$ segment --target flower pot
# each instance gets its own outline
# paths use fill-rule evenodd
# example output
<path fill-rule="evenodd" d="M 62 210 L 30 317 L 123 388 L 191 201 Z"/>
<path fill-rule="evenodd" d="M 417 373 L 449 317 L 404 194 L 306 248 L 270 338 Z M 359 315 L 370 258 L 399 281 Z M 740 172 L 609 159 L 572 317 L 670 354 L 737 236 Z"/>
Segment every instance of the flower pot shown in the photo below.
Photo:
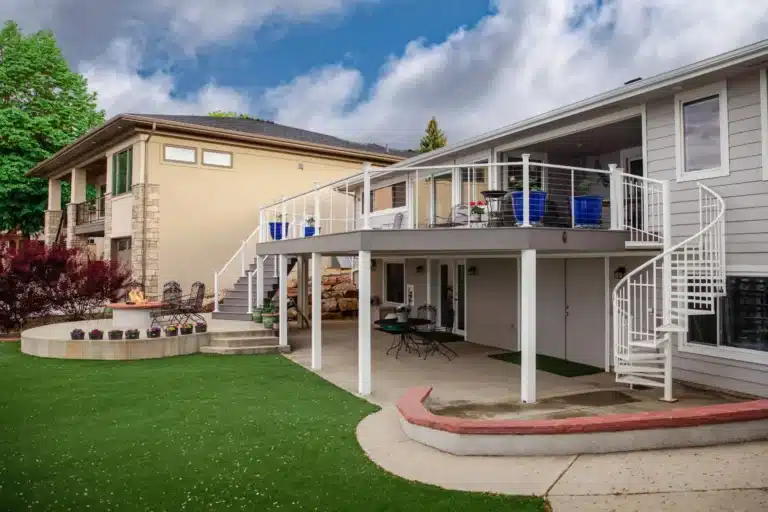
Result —
<path fill-rule="evenodd" d="M 269 314 L 263 314 L 263 324 L 264 328 L 269 329 L 273 328 L 273 325 L 275 325 L 276 319 L 276 315 L 271 313 L 267 313 Z"/>
<path fill-rule="evenodd" d="M 103 340 L 103 332 L 90 332 L 89 335 L 89 339 L 92 340 Z"/>
<path fill-rule="evenodd" d="M 571 198 L 574 221 L 574 227 L 588 227 L 593 228 L 601 226 L 603 205 L 603 197 L 595 195 L 584 195 L 582 196 L 575 196 Z"/>
<path fill-rule="evenodd" d="M 167 328 L 165 331 L 165 335 L 168 337 L 173 337 L 178 335 L 178 329 L 168 330 Z"/>
<path fill-rule="evenodd" d="M 315 235 L 315 226 L 305 226 L 304 229 L 304 237 L 310 237 Z"/>
<path fill-rule="evenodd" d="M 281 222 L 269 222 L 269 229 L 270 235 L 273 240 L 279 240 L 283 239 L 283 229 L 287 232 L 290 223 L 286 222 L 285 223 Z M 283 228 L 284 224 L 285 228 Z"/>
<path fill-rule="evenodd" d="M 256 308 L 252 313 L 252 318 L 253 322 L 258 323 L 262 323 L 263 319 L 262 311 L 260 308 Z"/>
<path fill-rule="evenodd" d="M 125 331 L 125 335 L 126 339 L 132 340 L 136 340 L 139 339 L 140 335 L 139 331 L 134 329 L 130 330 Z"/>
<path fill-rule="evenodd" d="M 146 333 L 148 338 L 152 339 L 153 338 L 159 338 L 161 335 L 162 331 L 159 329 L 147 329 Z"/>
<path fill-rule="evenodd" d="M 198 333 L 203 333 L 207 332 L 207 324 L 199 324 L 195 326 L 195 332 Z"/>
<path fill-rule="evenodd" d="M 119 330 L 113 330 L 109 331 L 108 336 L 109 340 L 122 340 L 123 338 L 123 331 Z"/>
<path fill-rule="evenodd" d="M 399 323 L 407 323 L 408 321 L 408 312 L 396 312 L 396 316 L 398 324 Z"/>
<path fill-rule="evenodd" d="M 85 338 L 85 332 L 81 330 L 77 329 L 71 332 L 71 339 L 74 340 L 84 340 Z"/>
<path fill-rule="evenodd" d="M 529 222 L 532 224 L 541 222 L 545 211 L 547 193 L 542 191 L 529 191 Z M 520 224 L 524 223 L 523 191 L 516 191 L 512 193 L 514 214 L 518 223 Z"/>
<path fill-rule="evenodd" d="M 193 333 L 194 327 L 192 326 L 188 326 L 186 327 L 181 327 L 180 329 L 180 333 L 183 335 L 188 335 Z"/>
<path fill-rule="evenodd" d="M 471 221 L 474 222 L 481 222 L 482 218 L 482 214 L 478 213 L 472 213 L 471 216 Z"/>

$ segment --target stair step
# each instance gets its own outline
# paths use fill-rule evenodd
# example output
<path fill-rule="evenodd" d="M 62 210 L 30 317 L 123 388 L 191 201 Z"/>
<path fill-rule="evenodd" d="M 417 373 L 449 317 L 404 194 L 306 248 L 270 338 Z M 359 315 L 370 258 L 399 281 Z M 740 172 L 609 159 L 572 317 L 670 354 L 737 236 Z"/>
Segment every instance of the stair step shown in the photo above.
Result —
<path fill-rule="evenodd" d="M 212 332 L 211 335 L 212 339 L 242 338 L 268 338 L 273 336 L 273 330 L 264 328 L 262 324 L 252 323 L 254 329 L 248 330 L 220 332 Z"/>
<path fill-rule="evenodd" d="M 632 353 L 617 355 L 617 359 L 622 361 L 633 362 L 639 361 L 648 362 L 664 362 L 664 355 L 656 352 L 649 352 L 647 353 Z"/>
<path fill-rule="evenodd" d="M 663 242 L 645 241 L 626 241 L 625 244 L 625 248 L 630 249 L 663 249 Z"/>
<path fill-rule="evenodd" d="M 675 333 L 682 333 L 687 332 L 687 328 L 679 325 L 669 323 L 656 328 L 656 332 Z"/>
<path fill-rule="evenodd" d="M 212 347 L 227 347 L 231 348 L 238 347 L 248 347 L 271 346 L 279 344 L 278 339 L 271 331 L 269 336 L 255 337 L 213 337 L 209 345 Z"/>
<path fill-rule="evenodd" d="M 618 375 L 617 373 L 616 382 L 618 383 L 640 385 L 654 387 L 664 387 L 664 383 L 663 380 L 659 381 L 632 375 Z"/>
<path fill-rule="evenodd" d="M 250 321 L 252 318 L 252 316 L 244 312 L 241 313 L 237 312 L 225 312 L 216 312 L 212 313 L 212 319 L 227 320 Z"/>
<path fill-rule="evenodd" d="M 664 373 L 664 366 L 643 366 L 636 364 L 624 364 L 620 363 L 615 366 L 614 371 L 618 374 L 628 374 L 644 376 L 652 376 Z"/>
<path fill-rule="evenodd" d="M 667 341 L 663 336 L 662 338 L 648 339 L 639 339 L 629 340 L 628 344 L 630 347 L 649 348 L 657 348 Z"/>
<path fill-rule="evenodd" d="M 286 345 L 268 345 L 266 346 L 225 347 L 209 346 L 200 347 L 200 352 L 204 354 L 223 355 L 254 355 L 269 354 L 290 353 L 290 346 Z"/>

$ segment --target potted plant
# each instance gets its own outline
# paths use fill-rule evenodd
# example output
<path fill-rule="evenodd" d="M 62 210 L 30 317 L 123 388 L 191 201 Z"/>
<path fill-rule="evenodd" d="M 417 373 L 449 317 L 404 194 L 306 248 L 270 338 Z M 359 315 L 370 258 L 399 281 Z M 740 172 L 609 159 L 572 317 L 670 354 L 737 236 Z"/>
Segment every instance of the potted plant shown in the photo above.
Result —
<path fill-rule="evenodd" d="M 195 327 L 195 332 L 198 333 L 203 333 L 207 332 L 207 323 L 203 322 L 196 322 Z"/>
<path fill-rule="evenodd" d="M 191 323 L 185 323 L 180 326 L 180 333 L 183 335 L 188 335 L 193 333 L 194 327 Z"/>
<path fill-rule="evenodd" d="M 276 322 L 278 314 L 274 307 L 271 303 L 265 303 L 265 304 L 262 310 L 262 319 L 264 328 L 269 329 L 273 328 Z"/>
<path fill-rule="evenodd" d="M 485 203 L 481 201 L 477 202 L 470 202 L 470 210 L 471 220 L 474 222 L 480 222 L 482 219 L 482 217 L 485 213 Z"/>
<path fill-rule="evenodd" d="M 282 223 L 282 214 L 277 214 L 275 222 L 269 222 L 269 229 L 270 235 L 273 240 L 281 240 L 284 234 L 283 229 L 287 232 L 289 224 L 288 222 Z"/>
<path fill-rule="evenodd" d="M 573 215 L 573 221 L 574 227 L 590 227 L 588 228 L 600 227 L 602 219 L 603 196 L 589 193 L 595 181 L 589 177 L 585 177 L 574 189 L 574 195 L 571 199 L 571 204 Z"/>
<path fill-rule="evenodd" d="M 74 340 L 84 340 L 85 338 L 85 333 L 83 330 L 79 329 L 75 329 L 71 331 L 71 339 Z"/>
<path fill-rule="evenodd" d="M 125 335 L 126 339 L 131 340 L 135 340 L 139 339 L 140 335 L 140 333 L 138 329 L 129 329 L 125 331 Z"/>
<path fill-rule="evenodd" d="M 108 333 L 108 339 L 111 340 L 122 340 L 123 338 L 123 331 L 121 330 L 110 330 Z"/>
<path fill-rule="evenodd" d="M 89 333 L 89 339 L 92 340 L 103 340 L 103 337 L 104 333 L 102 330 L 98 329 L 92 329 Z"/>
<path fill-rule="evenodd" d="M 161 335 L 161 328 L 159 327 L 152 327 L 148 329 L 147 328 L 146 335 L 147 333 L 147 338 L 159 338 Z"/>
<path fill-rule="evenodd" d="M 540 223 L 543 218 L 545 210 L 547 193 L 542 190 L 537 180 L 530 180 L 529 189 L 529 223 L 534 224 Z M 515 188 L 512 194 L 514 214 L 519 224 L 524 223 L 523 190 L 523 182 L 518 180 L 515 184 Z"/>
<path fill-rule="evenodd" d="M 170 325 L 165 328 L 165 333 L 167 337 L 177 336 L 178 334 L 178 330 L 177 326 L 173 325 Z"/>
<path fill-rule="evenodd" d="M 397 323 L 407 323 L 410 310 L 410 308 L 404 305 L 396 306 L 395 312 L 397 319 Z"/>
<path fill-rule="evenodd" d="M 304 237 L 310 237 L 315 235 L 315 219 L 312 217 L 308 217 L 305 222 L 304 231 Z"/>
<path fill-rule="evenodd" d="M 252 315 L 252 321 L 256 323 L 262 323 L 263 319 L 263 309 L 258 307 L 253 310 Z"/>

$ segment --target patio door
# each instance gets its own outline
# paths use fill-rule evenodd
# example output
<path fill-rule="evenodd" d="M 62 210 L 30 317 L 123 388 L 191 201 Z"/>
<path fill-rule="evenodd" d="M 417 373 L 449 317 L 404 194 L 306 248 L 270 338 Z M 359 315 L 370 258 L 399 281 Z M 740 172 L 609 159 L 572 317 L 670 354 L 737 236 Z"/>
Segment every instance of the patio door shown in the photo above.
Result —
<path fill-rule="evenodd" d="M 466 261 L 461 259 L 456 261 L 440 262 L 439 269 L 439 281 L 438 325 L 443 328 L 448 329 L 458 334 L 464 335 L 466 328 L 465 324 L 466 298 Z"/>
<path fill-rule="evenodd" d="M 466 296 L 466 260 L 458 260 L 454 268 L 454 277 L 455 289 L 454 300 L 456 315 L 455 314 L 454 330 L 457 334 L 464 335 L 466 330 L 465 319 L 466 306 L 465 302 Z"/>
<path fill-rule="evenodd" d="M 538 163 L 547 163 L 547 153 L 530 153 L 529 177 L 531 186 L 538 185 L 544 190 L 547 190 L 548 178 L 546 169 L 536 165 Z M 501 182 L 500 190 L 514 190 L 516 186 L 522 187 L 523 173 L 521 164 L 502 168 Z M 520 162 L 522 158 L 522 154 L 528 151 L 515 150 L 500 153 L 500 162 Z"/>

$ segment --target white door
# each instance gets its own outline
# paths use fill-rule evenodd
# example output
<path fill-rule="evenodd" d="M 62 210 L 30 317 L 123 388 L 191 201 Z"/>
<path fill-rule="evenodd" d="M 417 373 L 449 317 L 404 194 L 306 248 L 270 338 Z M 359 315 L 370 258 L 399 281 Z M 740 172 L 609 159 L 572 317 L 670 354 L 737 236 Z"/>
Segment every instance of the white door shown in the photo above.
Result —
<path fill-rule="evenodd" d="M 564 259 L 554 259 L 538 258 L 537 263 L 537 288 L 536 292 L 537 322 L 537 353 L 563 359 L 566 359 L 566 303 L 565 274 L 566 264 Z"/>
<path fill-rule="evenodd" d="M 601 258 L 565 259 L 565 308 L 566 316 L 565 359 L 602 368 L 605 363 L 605 277 L 604 260 Z"/>

